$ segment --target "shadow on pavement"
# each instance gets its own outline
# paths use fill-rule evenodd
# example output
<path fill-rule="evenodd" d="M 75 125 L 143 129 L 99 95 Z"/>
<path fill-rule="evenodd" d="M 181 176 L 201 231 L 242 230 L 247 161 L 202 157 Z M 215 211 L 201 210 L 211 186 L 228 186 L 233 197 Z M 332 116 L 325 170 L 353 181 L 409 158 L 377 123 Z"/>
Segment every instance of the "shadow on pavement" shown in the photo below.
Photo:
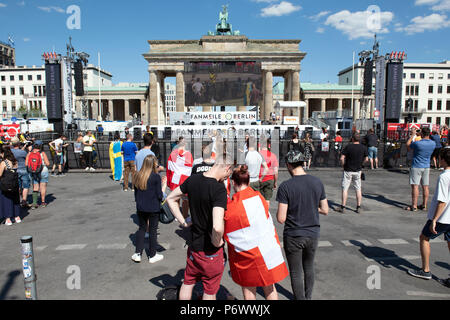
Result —
<path fill-rule="evenodd" d="M 16 271 L 13 271 L 8 274 L 8 278 L 6 282 L 0 292 L 0 300 L 5 300 L 7 297 L 7 295 L 12 286 L 13 286 L 16 279 L 21 273 L 19 270 L 14 270 Z M 17 299 L 19 298 L 15 296 L 13 297 L 8 297 L 8 299 Z"/>
<path fill-rule="evenodd" d="M 394 200 L 388 199 L 385 196 L 377 194 L 363 194 L 363 197 L 368 199 L 380 202 L 386 204 L 394 206 L 402 209 L 408 205 L 408 204 Z"/>
<path fill-rule="evenodd" d="M 436 265 L 445 269 L 450 270 L 450 264 L 449 264 L 445 262 L 442 262 L 438 261 L 434 263 L 436 264 Z"/>
<path fill-rule="evenodd" d="M 282 286 L 277 283 L 275 286 L 276 289 L 278 294 L 280 295 L 280 294 L 287 298 L 289 300 L 294 300 L 294 298 L 293 294 Z M 264 292 L 262 288 L 263 287 L 258 287 L 257 290 L 257 294 L 258 294 L 263 298 L 265 298 Z"/>
<path fill-rule="evenodd" d="M 393 267 L 401 271 L 407 272 L 410 269 L 418 269 L 418 267 L 410 262 L 398 256 L 394 251 L 387 249 L 379 247 L 370 246 L 366 246 L 362 243 L 355 240 L 351 240 L 350 243 L 360 248 L 359 251 L 366 257 L 374 260 L 382 266 L 386 268 L 390 268 Z"/>

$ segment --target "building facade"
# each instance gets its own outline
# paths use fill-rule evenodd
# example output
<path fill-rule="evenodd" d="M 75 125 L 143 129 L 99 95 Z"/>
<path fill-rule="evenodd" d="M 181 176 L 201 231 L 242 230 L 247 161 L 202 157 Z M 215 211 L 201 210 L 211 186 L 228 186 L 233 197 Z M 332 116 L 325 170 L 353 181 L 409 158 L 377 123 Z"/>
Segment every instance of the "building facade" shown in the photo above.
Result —
<path fill-rule="evenodd" d="M 1 41 L 0 42 L 0 68 L 7 67 L 14 67 L 15 65 L 15 48 L 8 44 Z"/>
<path fill-rule="evenodd" d="M 34 109 L 33 114 L 45 117 L 47 113 L 46 102 L 46 90 L 45 65 L 40 66 L 24 66 L 6 67 L 0 68 L 0 113 L 3 118 L 18 117 L 22 117 L 25 110 L 29 111 Z M 83 71 L 84 87 L 98 87 L 100 78 L 101 86 L 112 86 L 112 75 L 108 72 L 104 70 L 98 70 L 98 67 L 89 64 Z M 75 95 L 75 82 L 73 78 L 72 82 L 73 86 L 72 91 Z"/>
<path fill-rule="evenodd" d="M 167 119 L 171 112 L 176 112 L 176 86 L 170 83 L 165 83 L 165 92 L 164 90 L 165 98 L 165 105 L 166 119 Z"/>
<path fill-rule="evenodd" d="M 442 125 L 446 124 L 450 126 L 450 61 L 444 61 L 440 63 L 404 63 L 403 85 L 402 96 L 402 107 L 401 122 L 406 122 L 410 114 L 413 123 L 428 123 Z M 352 74 L 352 66 L 339 72 L 339 84 L 351 84 Z M 364 81 L 364 67 L 360 65 L 355 65 L 355 85 L 362 86 Z M 412 107 L 408 103 L 408 99 L 412 99 Z"/>

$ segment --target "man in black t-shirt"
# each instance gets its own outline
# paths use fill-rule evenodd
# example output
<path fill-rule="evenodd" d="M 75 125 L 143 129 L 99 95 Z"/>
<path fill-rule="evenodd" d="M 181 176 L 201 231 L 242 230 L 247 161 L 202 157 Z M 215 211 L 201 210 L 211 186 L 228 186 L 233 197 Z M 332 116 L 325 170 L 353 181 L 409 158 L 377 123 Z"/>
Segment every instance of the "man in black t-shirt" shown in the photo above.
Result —
<path fill-rule="evenodd" d="M 370 161 L 371 167 L 372 170 L 378 168 L 378 144 L 379 140 L 377 135 L 375 133 L 373 128 L 369 129 L 368 133 L 364 139 L 368 149 L 368 156 Z"/>
<path fill-rule="evenodd" d="M 232 164 L 222 158 L 218 158 L 215 164 L 208 172 L 192 175 L 180 186 L 171 193 L 167 199 L 168 204 L 176 219 L 186 228 L 191 226 L 192 241 L 188 249 L 183 285 L 180 290 L 180 300 L 190 300 L 193 289 L 197 281 L 201 281 L 204 288 L 203 300 L 215 300 L 219 287 L 224 268 L 223 238 L 224 228 L 224 214 L 227 207 L 227 193 L 223 181 L 232 173 Z M 179 209 L 178 202 L 185 193 L 188 197 L 192 224 L 188 224 Z"/>
<path fill-rule="evenodd" d="M 361 178 L 361 174 L 363 163 L 368 161 L 368 155 L 367 148 L 360 144 L 360 136 L 358 133 L 354 133 L 352 137 L 352 143 L 345 147 L 342 153 L 341 160 L 344 170 L 342 184 L 342 206 L 335 211 L 345 213 L 345 208 L 348 196 L 348 190 L 353 180 L 353 182 L 356 193 L 357 203 L 356 213 L 360 213 L 362 199 Z"/>
<path fill-rule="evenodd" d="M 300 151 L 290 150 L 286 157 L 287 166 L 292 178 L 282 183 L 279 187 L 276 199 L 279 203 L 278 207 L 277 218 L 278 222 L 285 225 L 283 235 L 284 248 L 289 267 L 292 287 L 295 300 L 311 300 L 314 283 L 314 257 L 317 249 L 320 230 L 319 214 L 328 215 L 329 208 L 324 186 L 320 180 L 316 177 L 306 174 L 303 168 L 304 163 L 308 160 L 304 154 Z M 302 269 L 304 274 L 304 282 L 302 278 Z"/>
<path fill-rule="evenodd" d="M 205 173 L 203 172 L 208 172 L 213 166 L 215 161 L 212 158 L 212 152 L 211 145 L 208 145 L 203 148 L 203 158 L 202 156 L 203 161 L 201 163 L 197 164 L 193 167 L 191 171 L 191 175 Z"/>

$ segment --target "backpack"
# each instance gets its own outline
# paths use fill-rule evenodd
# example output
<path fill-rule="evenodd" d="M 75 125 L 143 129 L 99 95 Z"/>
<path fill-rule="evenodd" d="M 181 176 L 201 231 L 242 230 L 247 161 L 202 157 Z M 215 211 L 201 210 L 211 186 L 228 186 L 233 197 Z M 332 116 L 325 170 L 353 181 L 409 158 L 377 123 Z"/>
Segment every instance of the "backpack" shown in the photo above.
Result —
<path fill-rule="evenodd" d="M 39 174 L 42 171 L 43 167 L 43 163 L 41 155 L 39 152 L 31 152 L 28 157 L 27 169 L 29 173 L 35 174 Z"/>
<path fill-rule="evenodd" d="M 4 170 L 0 180 L 0 189 L 4 192 L 18 192 L 19 190 L 19 177 L 17 172 L 11 169 L 11 167 L 7 164 L 9 163 L 5 161 L 6 166 L 5 170 Z"/>
<path fill-rule="evenodd" d="M 159 291 L 156 296 L 157 300 L 178 300 L 179 295 L 179 291 L 181 287 L 181 285 L 169 285 Z"/>

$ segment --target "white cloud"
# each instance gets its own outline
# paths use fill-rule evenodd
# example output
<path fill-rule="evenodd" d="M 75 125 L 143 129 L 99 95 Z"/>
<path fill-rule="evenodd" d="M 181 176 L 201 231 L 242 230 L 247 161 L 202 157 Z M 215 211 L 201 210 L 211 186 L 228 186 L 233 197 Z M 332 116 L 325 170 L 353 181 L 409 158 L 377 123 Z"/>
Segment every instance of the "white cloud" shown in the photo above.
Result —
<path fill-rule="evenodd" d="M 300 6 L 296 6 L 291 3 L 286 1 L 282 1 L 281 3 L 270 6 L 262 9 L 261 12 L 261 17 L 280 16 L 287 15 L 293 12 L 301 10 L 303 8 Z"/>
<path fill-rule="evenodd" d="M 23 40 L 24 42 L 28 42 L 32 39 L 28 38 L 24 38 Z"/>
<path fill-rule="evenodd" d="M 416 6 L 425 5 L 431 5 L 431 9 L 434 11 L 450 11 L 450 0 L 416 0 L 415 4 Z"/>
<path fill-rule="evenodd" d="M 309 17 L 310 19 L 314 21 L 318 21 L 321 18 L 329 14 L 330 13 L 332 12 L 329 11 L 323 11 L 315 15 Z"/>
<path fill-rule="evenodd" d="M 54 6 L 44 7 L 40 7 L 39 5 L 38 9 L 43 10 L 41 11 L 49 12 L 49 13 L 53 11 L 60 13 L 65 13 L 65 10 L 63 8 Z"/>
<path fill-rule="evenodd" d="M 448 27 L 450 26 L 450 21 L 446 15 L 443 15 L 434 13 L 428 16 L 418 16 L 412 19 L 410 24 L 405 27 L 396 27 L 396 31 L 400 32 L 404 32 L 409 35 L 417 33 L 422 33 L 426 31 L 433 31 Z"/>
<path fill-rule="evenodd" d="M 325 29 L 322 27 L 318 27 L 320 28 L 317 28 L 316 32 L 318 33 L 322 33 L 321 34 L 325 32 Z"/>
<path fill-rule="evenodd" d="M 21 6 L 25 6 L 26 3 L 24 2 L 26 1 L 24 1 L 18 2 L 18 5 Z"/>
<path fill-rule="evenodd" d="M 0 3 L 0 8 L 6 7 L 7 5 L 3 3 Z"/>
<path fill-rule="evenodd" d="M 386 12 L 379 12 L 379 15 L 374 15 L 370 10 L 355 12 L 351 12 L 347 10 L 343 10 L 328 17 L 325 24 L 333 27 L 342 32 L 349 37 L 350 40 L 361 38 L 372 38 L 376 32 L 376 34 L 382 34 L 389 33 L 389 29 L 387 27 L 392 21 L 394 17 L 393 13 L 388 11 Z"/>

